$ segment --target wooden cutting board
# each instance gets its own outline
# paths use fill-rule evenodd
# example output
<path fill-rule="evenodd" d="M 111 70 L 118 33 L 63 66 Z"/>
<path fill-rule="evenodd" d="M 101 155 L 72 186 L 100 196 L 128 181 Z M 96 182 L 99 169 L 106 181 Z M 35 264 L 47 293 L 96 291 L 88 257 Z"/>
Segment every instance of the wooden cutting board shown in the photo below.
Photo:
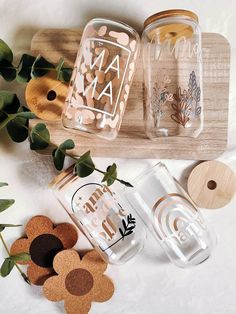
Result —
<path fill-rule="evenodd" d="M 227 146 L 228 114 L 229 88 L 230 52 L 230 47 L 228 41 L 221 35 L 214 33 L 203 33 L 203 64 L 204 106 L 205 120 L 204 131 L 197 139 L 176 137 L 161 138 L 156 142 L 150 141 L 146 136 L 144 131 L 143 116 L 143 78 L 141 57 L 138 61 L 137 69 L 132 86 L 120 132 L 118 138 L 113 141 L 109 141 L 89 135 L 76 132 L 70 132 L 64 129 L 60 122 L 46 122 L 51 134 L 51 139 L 53 143 L 59 144 L 66 139 L 70 138 L 75 141 L 76 147 L 73 151 L 73 155 L 80 155 L 90 149 L 92 156 L 107 157 L 136 158 L 163 158 L 204 160 L 216 158 L 224 152 Z M 58 29 L 46 29 L 38 32 L 34 35 L 31 45 L 31 50 L 35 55 L 39 54 L 43 56 L 48 60 L 56 64 L 63 55 L 67 65 L 72 67 L 75 59 L 81 36 L 82 30 Z M 34 125 L 40 121 L 32 120 L 31 125 Z"/>

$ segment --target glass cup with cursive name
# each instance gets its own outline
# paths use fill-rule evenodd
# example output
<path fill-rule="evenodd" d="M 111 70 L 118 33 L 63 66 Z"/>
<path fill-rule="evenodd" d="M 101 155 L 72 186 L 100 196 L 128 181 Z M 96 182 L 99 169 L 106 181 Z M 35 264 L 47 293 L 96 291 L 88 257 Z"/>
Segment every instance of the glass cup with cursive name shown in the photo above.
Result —
<path fill-rule="evenodd" d="M 180 267 L 187 267 L 199 264 L 208 258 L 211 254 L 216 241 L 215 234 L 209 227 L 198 209 L 176 179 L 171 175 L 166 166 L 162 163 L 158 163 L 147 171 L 143 173 L 133 181 L 134 189 L 130 190 L 126 189 L 125 197 L 142 218 L 151 233 L 157 240 L 166 253 L 170 260 L 176 265 Z"/>
<path fill-rule="evenodd" d="M 143 224 L 129 204 L 123 200 L 111 188 L 96 181 L 91 181 L 91 176 L 84 178 L 80 178 L 73 172 L 74 166 L 72 166 L 61 173 L 52 181 L 51 186 L 58 200 L 67 212 L 75 224 L 82 232 L 86 236 L 90 242 L 106 261 L 112 264 L 121 264 L 127 261 L 136 255 L 143 247 L 146 236 L 146 232 Z"/>
<path fill-rule="evenodd" d="M 145 95 L 145 123 L 147 136 L 152 140 L 156 140 L 160 137 L 175 136 L 193 137 L 196 138 L 201 132 L 203 128 L 203 100 L 202 77 L 202 60 L 201 37 L 201 31 L 199 27 L 197 15 L 191 11 L 183 10 L 168 10 L 150 16 L 144 23 L 144 30 L 142 36 L 143 64 L 144 69 Z"/>
<path fill-rule="evenodd" d="M 95 18 L 88 23 L 84 29 L 72 76 L 70 83 L 64 110 L 62 116 L 62 120 L 64 127 L 98 135 L 100 137 L 111 140 L 116 137 L 120 128 L 128 97 L 135 69 L 136 60 L 138 56 L 140 44 L 140 39 L 138 33 L 132 28 L 124 23 L 106 19 L 99 18 Z"/>

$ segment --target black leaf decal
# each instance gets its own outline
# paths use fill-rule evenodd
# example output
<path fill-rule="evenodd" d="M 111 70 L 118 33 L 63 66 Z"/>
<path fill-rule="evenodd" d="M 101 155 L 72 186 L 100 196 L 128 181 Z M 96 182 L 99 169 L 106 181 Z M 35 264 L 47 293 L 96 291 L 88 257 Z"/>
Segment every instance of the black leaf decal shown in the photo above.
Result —
<path fill-rule="evenodd" d="M 126 236 L 127 236 L 133 233 L 133 231 L 136 225 L 136 221 L 134 217 L 133 218 L 131 214 L 129 214 L 126 218 L 126 222 L 125 219 L 122 219 L 123 229 L 124 227 L 123 231 L 120 227 L 119 230 L 119 231 L 121 235 L 123 240 Z"/>

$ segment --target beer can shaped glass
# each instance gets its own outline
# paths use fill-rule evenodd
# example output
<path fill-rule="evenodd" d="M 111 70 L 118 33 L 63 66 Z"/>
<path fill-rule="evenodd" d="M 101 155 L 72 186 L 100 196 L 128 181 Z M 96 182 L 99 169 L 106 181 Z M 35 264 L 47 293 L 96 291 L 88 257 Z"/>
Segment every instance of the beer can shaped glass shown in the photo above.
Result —
<path fill-rule="evenodd" d="M 142 39 L 145 97 L 145 110 L 144 117 L 147 137 L 156 141 L 159 137 L 176 136 L 192 137 L 196 138 L 201 132 L 203 128 L 203 100 L 202 77 L 202 60 L 201 33 L 198 22 L 198 18 L 196 14 L 190 11 L 182 10 L 168 10 L 156 14 L 150 17 L 145 21 Z"/>
<path fill-rule="evenodd" d="M 130 90 L 131 85 L 135 69 L 136 60 L 138 56 L 140 44 L 140 39 L 138 33 L 131 27 L 123 23 L 107 19 L 97 18 L 90 21 L 84 29 L 79 50 L 76 59 L 63 114 L 62 119 L 63 124 L 66 128 L 73 129 L 95 134 L 101 137 L 111 140 L 117 136 L 122 120 Z"/>
<path fill-rule="evenodd" d="M 186 267 L 199 264 L 205 260 L 211 255 L 213 247 L 215 243 L 215 233 L 209 229 L 208 225 L 197 207 L 193 203 L 187 194 L 175 178 L 171 175 L 164 163 L 159 163 L 146 172 L 140 175 L 137 179 L 133 181 L 134 189 L 127 189 L 125 195 L 128 201 L 139 214 L 152 234 L 160 244 L 171 261 L 176 265 L 180 267 Z"/>
<path fill-rule="evenodd" d="M 102 184 L 97 181 L 94 175 L 84 178 L 80 178 L 73 172 L 74 165 L 60 174 L 52 181 L 51 186 L 55 195 L 58 200 L 67 212 L 76 225 L 88 239 L 94 247 L 106 261 L 112 264 L 121 264 L 127 261 L 136 255 L 143 247 L 145 241 L 146 235 L 145 227 L 135 212 L 125 199 L 122 199 L 121 195 L 114 192 L 112 188 Z"/>

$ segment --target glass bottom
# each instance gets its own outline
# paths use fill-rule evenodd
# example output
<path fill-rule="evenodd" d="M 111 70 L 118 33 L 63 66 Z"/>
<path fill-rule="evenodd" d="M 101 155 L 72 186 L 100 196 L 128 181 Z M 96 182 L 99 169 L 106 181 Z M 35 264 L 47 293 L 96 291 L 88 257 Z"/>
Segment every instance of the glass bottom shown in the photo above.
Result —
<path fill-rule="evenodd" d="M 85 134 L 84 133 L 97 136 L 97 137 L 108 140 L 113 140 L 117 137 L 118 133 L 116 130 L 112 131 L 100 130 L 93 128 L 88 128 L 83 125 L 78 124 L 76 125 L 71 126 L 70 123 L 68 126 L 63 120 L 63 127 L 68 131 L 76 133 L 81 132 L 81 134 Z"/>
<path fill-rule="evenodd" d="M 166 128 L 158 128 L 152 127 L 154 128 L 146 128 L 146 134 L 150 140 L 151 139 L 152 141 L 156 141 L 161 137 L 188 137 L 197 138 L 200 134 L 202 132 L 202 128 L 195 129 L 191 128 L 187 128 L 179 130 L 173 130 Z"/>

